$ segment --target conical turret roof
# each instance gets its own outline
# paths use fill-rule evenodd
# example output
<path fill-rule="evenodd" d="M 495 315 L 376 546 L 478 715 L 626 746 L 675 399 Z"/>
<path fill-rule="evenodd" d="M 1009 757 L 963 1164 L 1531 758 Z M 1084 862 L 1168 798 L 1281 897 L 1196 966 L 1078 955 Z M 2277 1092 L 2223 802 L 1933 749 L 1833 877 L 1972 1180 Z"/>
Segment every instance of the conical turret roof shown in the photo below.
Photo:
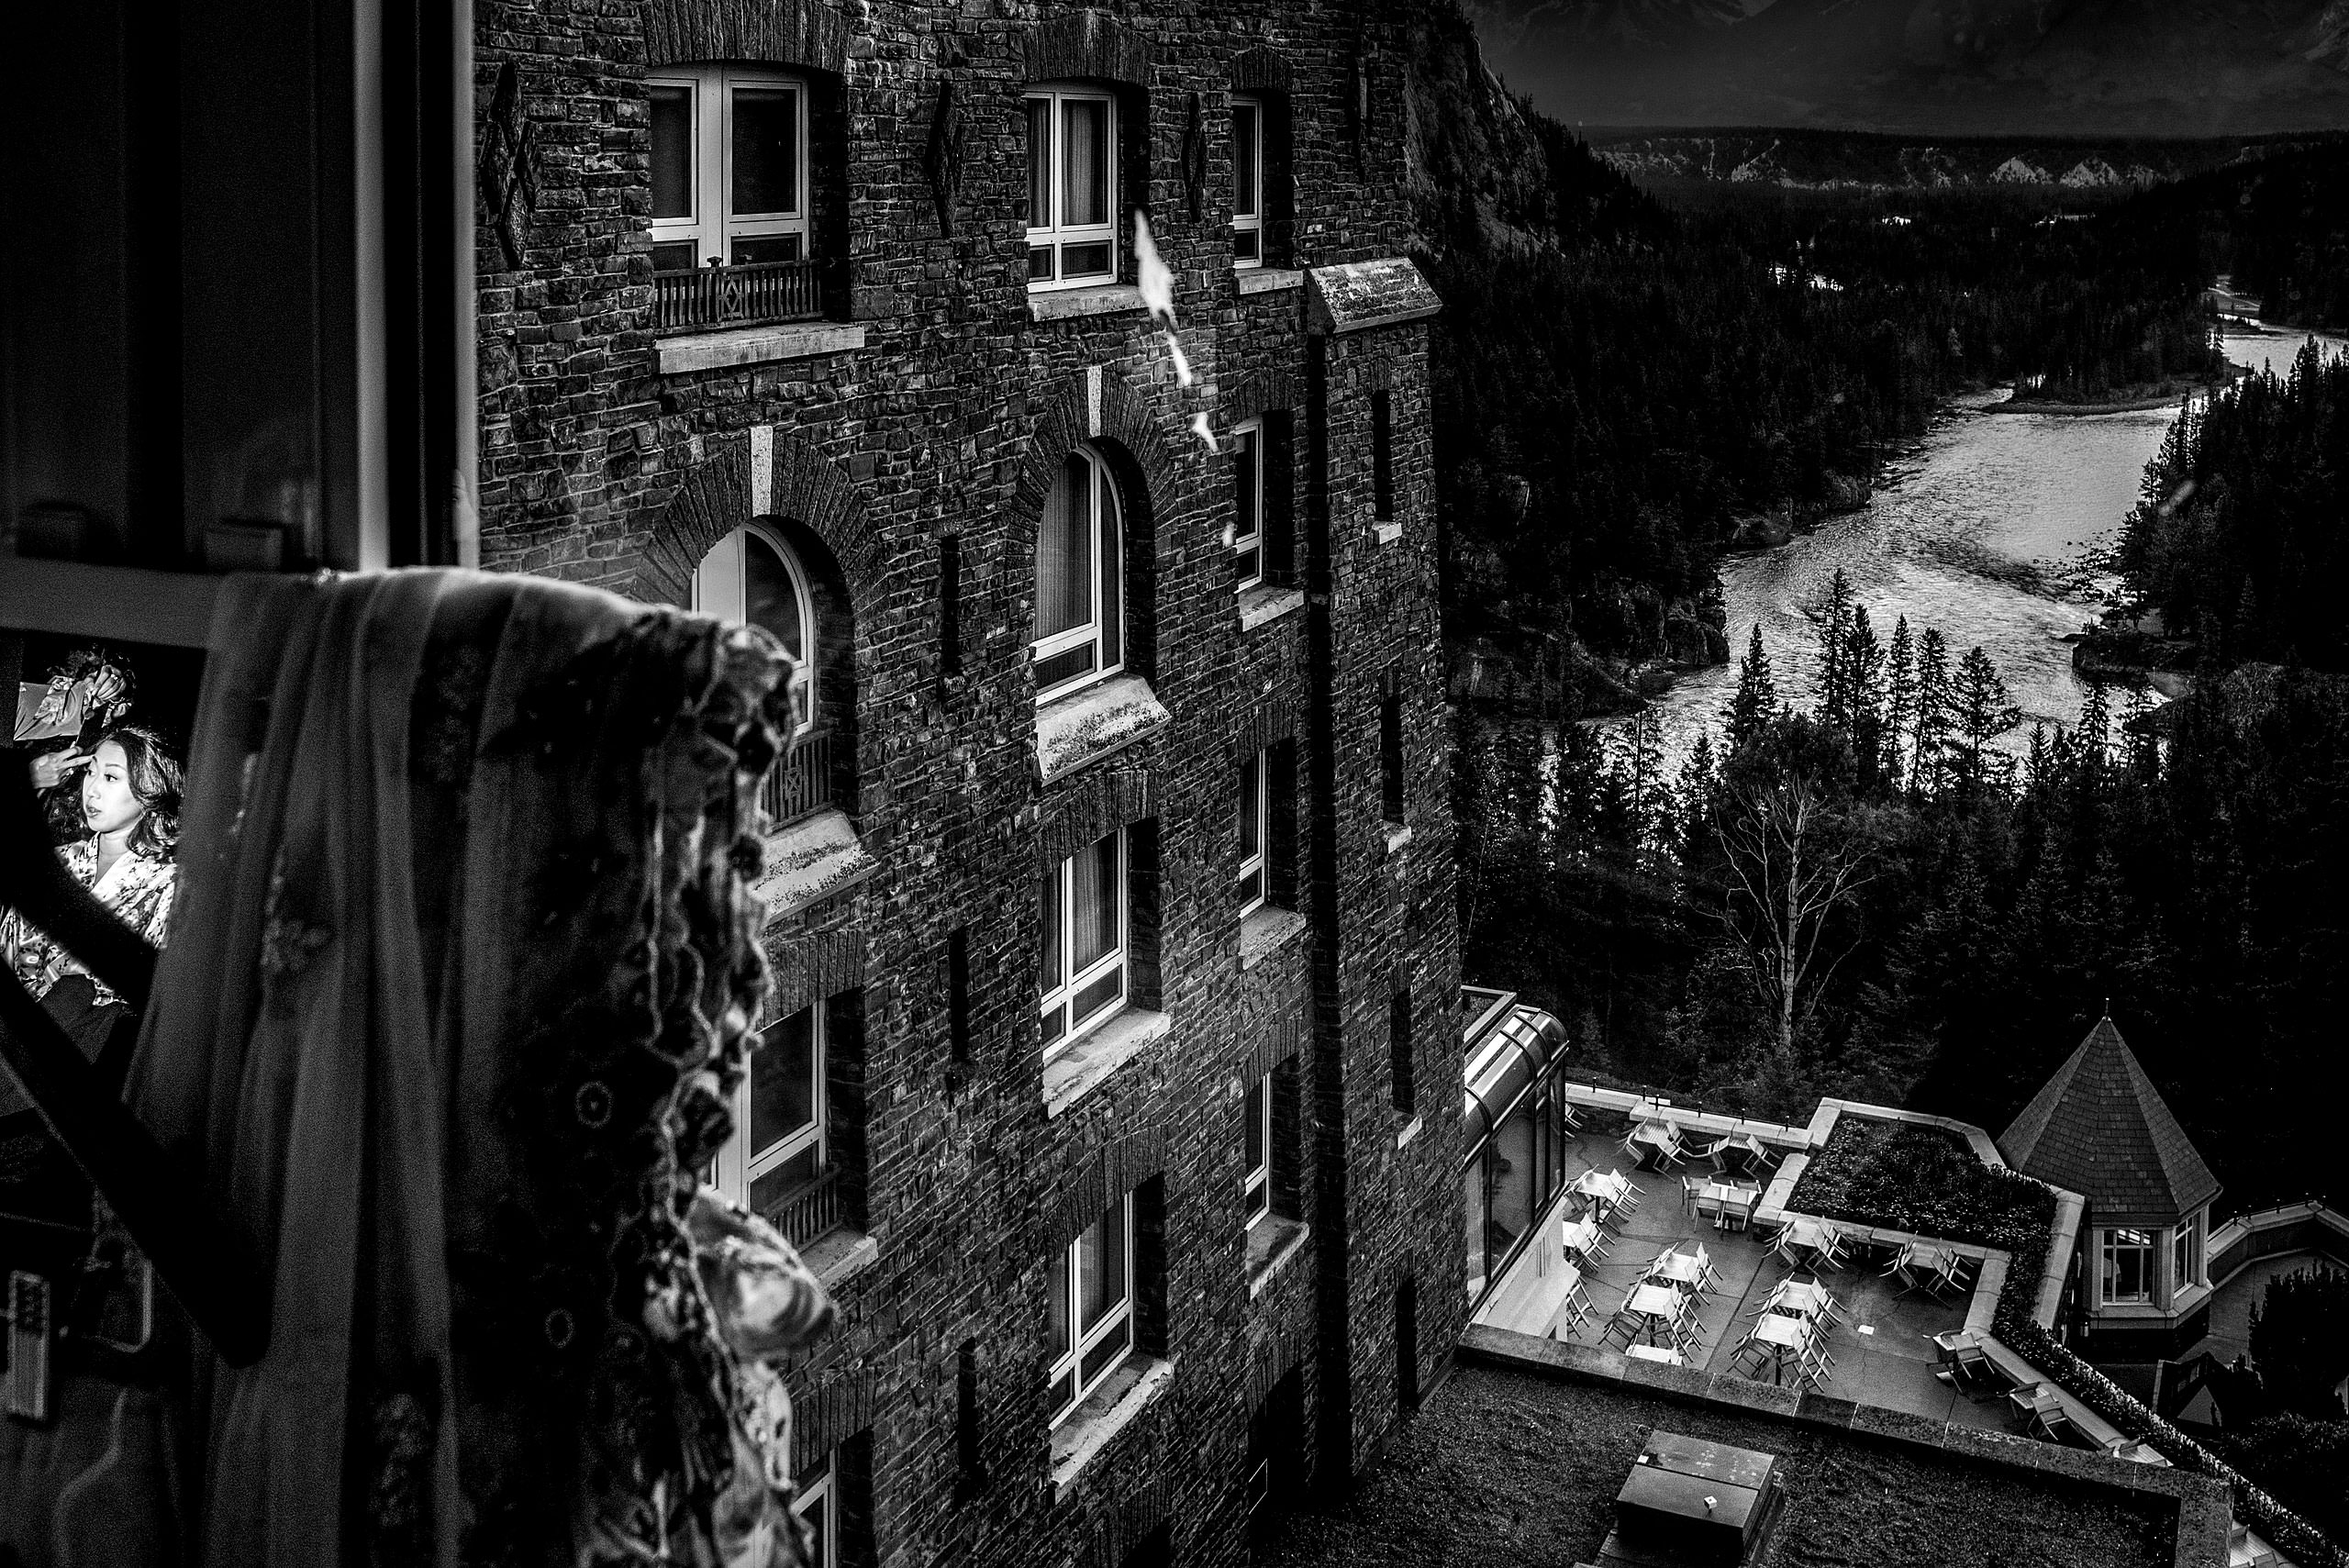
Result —
<path fill-rule="evenodd" d="M 1998 1139 L 1999 1149 L 2016 1170 L 2085 1195 L 2094 1224 L 2170 1226 L 2209 1202 L 2220 1192 L 2220 1184 L 2146 1075 L 2110 1018 L 2105 1017 Z"/>

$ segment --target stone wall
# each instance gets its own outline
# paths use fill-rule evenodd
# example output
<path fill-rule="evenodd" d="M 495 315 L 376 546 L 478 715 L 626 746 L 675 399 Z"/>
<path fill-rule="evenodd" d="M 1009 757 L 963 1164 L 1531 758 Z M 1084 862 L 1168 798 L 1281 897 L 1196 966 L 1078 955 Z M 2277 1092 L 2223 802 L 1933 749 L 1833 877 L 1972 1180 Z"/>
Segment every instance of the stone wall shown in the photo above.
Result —
<path fill-rule="evenodd" d="M 843 590 L 852 651 L 854 828 L 880 873 L 769 928 L 769 945 L 790 1002 L 852 995 L 862 1022 L 862 1244 L 836 1258 L 841 1330 L 793 1376 L 809 1414 L 803 1459 L 857 1438 L 853 1562 L 1109 1565 L 1163 1529 L 1176 1562 L 1238 1562 L 1250 1412 L 1276 1380 L 1300 1370 L 1317 1481 L 1335 1485 L 1365 1462 L 1397 1419 L 1394 1292 L 1415 1280 L 1423 1387 L 1465 1317 L 1459 1260 L 1457 965 L 1437 620 L 1425 321 L 1317 335 L 1299 280 L 1242 295 L 1229 258 L 1228 93 L 1287 83 L 1296 265 L 1311 269 L 1403 254 L 1401 49 L 1411 5 L 1174 0 L 1105 7 L 842 0 L 484 0 L 476 8 L 480 112 L 508 69 L 520 86 L 529 202 L 518 259 L 485 223 L 480 260 L 483 560 L 677 601 L 709 540 L 756 514 L 788 519 Z M 844 106 L 851 288 L 822 350 L 664 375 L 651 320 L 647 67 L 718 47 L 835 85 Z M 1023 87 L 1036 61 L 1146 82 L 1149 211 L 1175 284 L 1190 388 L 1140 309 L 1033 320 L 1026 285 Z M 1029 652 L 1041 474 L 1079 439 L 1110 454 L 1133 528 L 1145 673 L 1172 721 L 1109 759 L 1040 783 Z M 1158 867 L 1136 910 L 1154 917 L 1163 1033 L 1055 1116 L 1046 1116 L 1036 1017 L 1037 881 L 1046 851 L 1099 814 L 1141 815 Z M 1157 1182 L 1163 1204 L 1165 1388 L 1061 1486 L 1053 1485 L 1044 1385 L 1046 1272 L 1070 1213 L 1110 1180 Z M 1218 433 L 1257 413 L 1290 427 L 1281 505 L 1308 603 L 1242 628 L 1222 535 L 1234 512 L 1227 464 L 1187 429 L 1199 412 Z M 1238 956 L 1236 787 L 1244 747 L 1293 739 L 1301 934 L 1244 970 Z M 1252 1293 L 1241 1214 L 1243 1076 L 1289 1054 L 1303 1073 L 1302 1249 Z M 1379 709 L 1387 681 L 1403 693 L 1408 843 L 1382 827 Z M 1397 538 L 1383 540 L 1371 518 L 1370 395 L 1392 398 Z M 1389 1018 L 1396 984 L 1408 985 L 1418 1023 L 1417 1120 L 1390 1105 Z M 941 538 L 958 541 L 959 661 L 941 657 Z M 962 1456 L 964 1363 L 975 1372 L 979 1473 Z M 968 1016 L 952 1028 L 948 953 L 958 940 L 968 967 Z"/>

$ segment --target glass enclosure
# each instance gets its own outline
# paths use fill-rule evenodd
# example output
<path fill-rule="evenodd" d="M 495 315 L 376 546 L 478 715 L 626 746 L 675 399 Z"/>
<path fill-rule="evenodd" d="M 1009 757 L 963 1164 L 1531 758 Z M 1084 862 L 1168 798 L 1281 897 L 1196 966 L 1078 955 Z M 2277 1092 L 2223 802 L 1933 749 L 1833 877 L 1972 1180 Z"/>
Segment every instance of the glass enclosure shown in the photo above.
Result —
<path fill-rule="evenodd" d="M 1478 992 L 1470 997 L 1464 1111 L 1469 1151 L 1464 1167 L 1467 1278 L 1471 1301 L 1483 1296 L 1563 1191 L 1569 1136 L 1562 1118 L 1566 1032 L 1560 1019 L 1544 1011 Z"/>

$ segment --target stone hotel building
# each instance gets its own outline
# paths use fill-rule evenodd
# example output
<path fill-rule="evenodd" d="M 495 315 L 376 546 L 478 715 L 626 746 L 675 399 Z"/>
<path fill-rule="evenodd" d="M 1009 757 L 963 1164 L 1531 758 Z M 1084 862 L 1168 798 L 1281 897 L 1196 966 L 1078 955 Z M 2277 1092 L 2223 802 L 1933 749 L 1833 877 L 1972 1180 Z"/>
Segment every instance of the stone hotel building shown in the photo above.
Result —
<path fill-rule="evenodd" d="M 1403 251 L 1402 5 L 1191 0 L 1089 9 L 1023 0 L 483 0 L 475 8 L 480 552 L 484 567 L 555 574 L 763 624 L 806 661 L 810 726 L 767 798 L 766 940 L 778 984 L 721 1180 L 798 1241 L 842 1304 L 843 1328 L 794 1375 L 806 1508 L 829 1564 L 1234 1562 L 1273 1511 L 1358 1469 L 1416 1400 L 1460 1331 L 1457 974 L 1429 436 L 1431 292 Z M 1146 307 L 1141 259 L 1151 240 L 1171 273 L 1174 339 Z"/>

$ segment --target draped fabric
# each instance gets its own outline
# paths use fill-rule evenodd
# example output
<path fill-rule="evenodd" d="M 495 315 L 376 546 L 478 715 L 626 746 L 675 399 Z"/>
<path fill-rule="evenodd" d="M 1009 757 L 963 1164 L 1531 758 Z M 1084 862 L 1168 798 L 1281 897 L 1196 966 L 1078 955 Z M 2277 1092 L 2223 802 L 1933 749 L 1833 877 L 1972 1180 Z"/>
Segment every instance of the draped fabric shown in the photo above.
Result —
<path fill-rule="evenodd" d="M 695 1254 L 696 1177 L 722 1140 L 765 975 L 745 880 L 758 867 L 750 804 L 784 717 L 771 707 L 786 663 L 763 634 L 546 581 L 451 571 L 332 578 L 229 578 L 217 613 L 184 814 L 179 895 L 127 1097 L 237 1231 L 271 1287 L 271 1345 L 256 1366 L 197 1365 L 193 1418 L 201 1562 L 211 1568 L 317 1568 L 328 1564 L 763 1563 L 791 1560 L 786 1476 L 766 1473 L 748 1418 L 776 1425 L 781 1385 L 741 1358 L 829 1320 L 823 1292 L 771 1229 L 737 1224 L 720 1273 Z"/>

